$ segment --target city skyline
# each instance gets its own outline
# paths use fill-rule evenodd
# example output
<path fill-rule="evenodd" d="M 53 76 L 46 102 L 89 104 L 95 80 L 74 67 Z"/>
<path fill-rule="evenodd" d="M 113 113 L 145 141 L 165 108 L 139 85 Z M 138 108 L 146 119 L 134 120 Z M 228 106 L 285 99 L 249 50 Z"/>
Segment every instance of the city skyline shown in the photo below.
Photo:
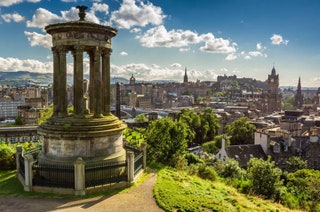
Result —
<path fill-rule="evenodd" d="M 320 87 L 320 74 L 318 69 L 320 60 L 320 43 L 316 40 L 320 34 L 320 16 L 317 14 L 320 8 L 320 2 L 315 0 L 306 1 L 298 0 L 271 0 L 267 1 L 249 0 L 203 0 L 199 1 L 171 0 L 164 1 L 160 0 L 110 0 L 106 1 L 60 0 L 53 3 L 49 0 L 1 0 L 0 5 L 0 71 L 13 71 L 52 72 L 51 36 L 45 33 L 44 27 L 49 24 L 79 20 L 76 5 L 84 5 L 88 6 L 86 20 L 113 27 L 118 30 L 118 35 L 112 39 L 111 72 L 111 77 L 119 77 L 130 78 L 132 73 L 138 81 L 159 80 L 174 80 L 182 83 L 185 68 L 187 68 L 189 81 L 214 81 L 218 75 L 235 75 L 265 81 L 274 66 L 279 77 L 281 86 L 296 86 L 300 76 L 302 87 Z M 72 58 L 69 52 L 68 57 L 68 71 L 72 73 Z M 85 72 L 88 72 L 88 56 L 85 60 Z"/>

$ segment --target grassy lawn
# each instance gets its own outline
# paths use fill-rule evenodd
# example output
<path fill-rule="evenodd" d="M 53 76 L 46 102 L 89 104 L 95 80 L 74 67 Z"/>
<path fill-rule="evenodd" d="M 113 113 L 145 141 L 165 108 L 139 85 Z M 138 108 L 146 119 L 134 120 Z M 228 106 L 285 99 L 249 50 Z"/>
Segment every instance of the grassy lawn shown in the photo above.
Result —
<path fill-rule="evenodd" d="M 234 188 L 226 185 L 218 180 L 214 182 L 202 179 L 196 176 L 191 176 L 185 173 L 168 168 L 164 168 L 159 171 L 156 185 L 154 190 L 154 194 L 158 205 L 167 211 L 243 211 L 292 211 L 279 204 L 274 203 L 270 201 L 264 200 L 257 197 L 249 196 L 240 193 Z"/>

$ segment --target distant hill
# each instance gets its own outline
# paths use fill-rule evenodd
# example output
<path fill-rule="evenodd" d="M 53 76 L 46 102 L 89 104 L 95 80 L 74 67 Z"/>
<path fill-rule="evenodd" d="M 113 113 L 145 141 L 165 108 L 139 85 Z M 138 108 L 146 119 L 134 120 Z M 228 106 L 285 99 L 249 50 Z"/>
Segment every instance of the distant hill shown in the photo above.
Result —
<path fill-rule="evenodd" d="M 52 84 L 53 82 L 53 74 L 51 73 L 42 73 L 23 71 L 19 71 L 17 72 L 0 72 L 0 85 L 20 86 L 23 85 L 30 83 L 43 84 L 47 85 L 48 84 Z M 129 83 L 129 80 L 124 78 L 118 77 L 113 77 L 115 78 L 111 78 L 111 84 L 115 84 L 117 82 L 125 84 Z M 72 84 L 73 80 L 73 75 L 69 74 L 68 73 L 67 80 L 68 84 Z M 87 79 L 90 77 L 87 75 L 83 77 Z"/>

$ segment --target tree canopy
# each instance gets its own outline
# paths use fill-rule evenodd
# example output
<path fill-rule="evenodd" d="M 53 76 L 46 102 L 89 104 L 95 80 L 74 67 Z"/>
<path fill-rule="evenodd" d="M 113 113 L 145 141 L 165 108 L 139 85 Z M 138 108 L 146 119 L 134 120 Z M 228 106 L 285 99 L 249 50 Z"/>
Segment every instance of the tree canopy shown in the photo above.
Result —
<path fill-rule="evenodd" d="M 149 126 L 146 134 L 147 148 L 148 159 L 151 161 L 155 161 L 163 163 L 163 164 L 172 165 L 174 158 L 181 155 L 185 155 L 188 144 L 187 135 L 187 128 L 188 128 L 186 124 L 180 121 L 174 121 L 170 118 L 164 118 L 151 122 Z"/>
<path fill-rule="evenodd" d="M 253 142 L 253 133 L 255 132 L 256 128 L 253 124 L 250 124 L 250 119 L 247 117 L 242 117 L 235 121 L 225 127 L 225 131 L 228 136 L 231 136 L 230 141 L 231 141 L 231 145 L 252 144 Z"/>

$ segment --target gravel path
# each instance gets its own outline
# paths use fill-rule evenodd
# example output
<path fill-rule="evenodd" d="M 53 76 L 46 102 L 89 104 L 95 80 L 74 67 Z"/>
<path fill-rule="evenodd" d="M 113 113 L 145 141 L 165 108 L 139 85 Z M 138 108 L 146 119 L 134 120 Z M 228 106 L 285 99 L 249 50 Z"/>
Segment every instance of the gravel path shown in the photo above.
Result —
<path fill-rule="evenodd" d="M 147 179 L 143 183 L 138 186 L 112 196 L 103 196 L 86 199 L 76 200 L 72 200 L 48 198 L 36 198 L 14 197 L 0 197 L 0 212 L 32 212 L 55 211 L 63 212 L 86 211 L 92 211 L 97 212 L 101 211 L 106 212 L 142 212 L 159 212 L 163 210 L 158 207 L 153 197 L 153 188 L 155 184 L 157 175 L 154 173 L 150 173 Z"/>

